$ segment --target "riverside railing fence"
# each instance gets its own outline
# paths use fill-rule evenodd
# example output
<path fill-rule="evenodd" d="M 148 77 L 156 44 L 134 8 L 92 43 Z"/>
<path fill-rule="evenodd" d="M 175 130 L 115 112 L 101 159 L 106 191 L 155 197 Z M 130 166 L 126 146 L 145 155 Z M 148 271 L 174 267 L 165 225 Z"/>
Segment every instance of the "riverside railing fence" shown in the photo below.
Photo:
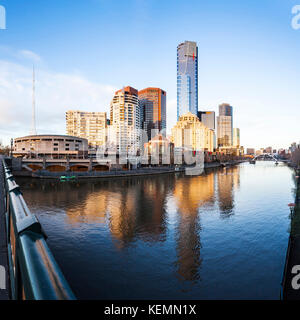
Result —
<path fill-rule="evenodd" d="M 4 170 L 5 201 L 7 234 L 9 269 L 9 273 L 11 288 L 11 298 L 14 300 L 74 300 L 75 297 L 46 242 L 46 236 L 36 216 L 31 213 L 25 202 L 20 189 L 4 160 L 0 164 Z"/>

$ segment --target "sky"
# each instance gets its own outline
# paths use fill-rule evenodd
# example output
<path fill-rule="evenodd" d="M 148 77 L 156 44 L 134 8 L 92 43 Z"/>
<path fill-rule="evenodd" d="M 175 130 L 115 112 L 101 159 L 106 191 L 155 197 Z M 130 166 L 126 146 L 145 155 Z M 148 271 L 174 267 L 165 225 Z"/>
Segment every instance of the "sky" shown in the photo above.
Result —
<path fill-rule="evenodd" d="M 7 145 L 12 138 L 28 135 L 31 129 L 32 97 L 32 64 L 36 65 L 36 79 L 37 131 L 41 134 L 65 134 L 65 112 L 71 109 L 87 111 L 109 111 L 110 102 L 116 90 L 128 85 L 140 90 L 147 87 L 159 87 L 167 91 L 167 125 L 169 133 L 176 122 L 176 49 L 178 44 L 186 40 L 196 41 L 199 48 L 199 110 L 217 110 L 220 103 L 230 103 L 234 109 L 234 126 L 241 129 L 241 143 L 245 148 L 250 147 L 258 148 L 270 146 L 287 148 L 291 143 L 300 141 L 300 92 L 299 88 L 300 66 L 300 30 L 292 29 L 292 9 L 300 0 L 188 0 L 47 0 L 0 0 L 0 4 L 6 8 L 6 30 L 0 30 L 0 140 Z"/>

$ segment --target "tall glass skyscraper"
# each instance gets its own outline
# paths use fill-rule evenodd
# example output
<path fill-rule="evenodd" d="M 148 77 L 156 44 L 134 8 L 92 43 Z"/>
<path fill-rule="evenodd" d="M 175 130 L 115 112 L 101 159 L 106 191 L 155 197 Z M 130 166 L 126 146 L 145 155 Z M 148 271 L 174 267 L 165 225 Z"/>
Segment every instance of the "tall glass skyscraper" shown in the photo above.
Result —
<path fill-rule="evenodd" d="M 186 41 L 180 44 L 177 48 L 177 121 L 183 115 L 190 112 L 197 115 L 198 109 L 198 51 L 197 42 Z"/>

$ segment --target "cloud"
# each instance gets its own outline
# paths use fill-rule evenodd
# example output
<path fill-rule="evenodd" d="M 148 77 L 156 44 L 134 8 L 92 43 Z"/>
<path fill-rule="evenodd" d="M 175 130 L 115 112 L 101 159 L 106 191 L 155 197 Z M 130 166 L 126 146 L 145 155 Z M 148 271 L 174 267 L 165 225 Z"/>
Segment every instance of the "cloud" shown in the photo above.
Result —
<path fill-rule="evenodd" d="M 90 81 L 80 74 L 72 74 L 56 73 L 45 70 L 40 70 L 36 69 L 36 101 L 37 129 L 39 134 L 65 134 L 65 112 L 70 109 L 89 111 L 102 111 L 109 112 L 109 105 L 114 93 L 117 88 Z M 13 138 L 26 135 L 30 132 L 32 112 L 32 69 L 23 66 L 19 64 L 0 60 L 0 138 L 7 144 L 12 136 Z"/>
<path fill-rule="evenodd" d="M 30 60 L 35 63 L 37 63 L 41 61 L 41 57 L 37 54 L 29 50 L 23 50 L 19 51 L 18 55 L 20 58 L 24 58 Z"/>

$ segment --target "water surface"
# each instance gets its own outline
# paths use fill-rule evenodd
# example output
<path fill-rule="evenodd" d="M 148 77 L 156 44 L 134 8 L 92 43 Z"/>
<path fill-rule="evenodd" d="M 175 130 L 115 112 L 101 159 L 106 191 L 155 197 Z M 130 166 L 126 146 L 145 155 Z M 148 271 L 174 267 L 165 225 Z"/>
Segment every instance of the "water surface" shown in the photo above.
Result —
<path fill-rule="evenodd" d="M 18 179 L 30 210 L 37 215 L 48 236 L 48 243 L 78 299 L 278 299 L 288 241 L 290 220 L 287 204 L 293 201 L 293 188 L 292 171 L 284 165 L 275 166 L 274 162 L 257 162 L 257 165 L 243 164 L 237 167 L 210 171 L 203 176 L 191 177 L 181 173 L 107 180 L 70 182 L 30 180 Z"/>

